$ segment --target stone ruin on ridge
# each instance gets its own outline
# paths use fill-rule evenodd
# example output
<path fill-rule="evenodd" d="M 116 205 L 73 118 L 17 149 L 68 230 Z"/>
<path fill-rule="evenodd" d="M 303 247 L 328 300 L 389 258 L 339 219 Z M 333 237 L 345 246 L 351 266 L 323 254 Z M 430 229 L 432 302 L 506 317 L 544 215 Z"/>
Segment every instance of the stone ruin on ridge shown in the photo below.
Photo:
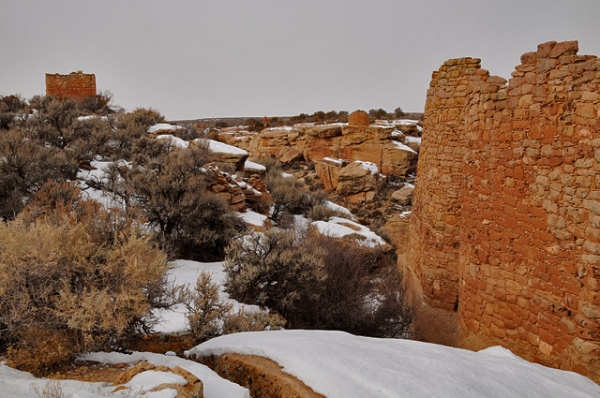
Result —
<path fill-rule="evenodd" d="M 55 74 L 45 74 L 46 90 L 46 95 L 51 96 L 55 96 L 63 98 L 70 98 L 82 101 L 86 98 L 96 96 L 96 80 L 94 74 L 84 74 L 81 70 L 67 75 Z"/>

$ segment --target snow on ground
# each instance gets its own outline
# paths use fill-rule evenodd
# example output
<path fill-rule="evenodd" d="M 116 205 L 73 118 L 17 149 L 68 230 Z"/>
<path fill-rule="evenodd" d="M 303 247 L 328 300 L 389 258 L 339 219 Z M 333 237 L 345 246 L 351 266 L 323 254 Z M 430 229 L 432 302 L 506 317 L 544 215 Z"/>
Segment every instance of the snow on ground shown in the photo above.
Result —
<path fill-rule="evenodd" d="M 215 338 L 196 347 L 186 353 L 190 356 L 218 355 L 228 353 L 266 356 L 282 366 L 284 371 L 297 377 L 316 391 L 328 397 L 354 397 L 425 398 L 434 397 L 457 398 L 505 398 L 525 397 L 530 398 L 599 397 L 600 387 L 588 379 L 578 374 L 552 369 L 520 359 L 504 348 L 494 347 L 476 353 L 471 351 L 408 340 L 367 338 L 336 331 L 290 331 L 242 333 Z"/>
<path fill-rule="evenodd" d="M 147 131 L 149 133 L 153 133 L 159 131 L 173 131 L 177 130 L 182 129 L 182 126 L 169 124 L 167 123 L 159 123 L 149 127 Z"/>
<path fill-rule="evenodd" d="M 43 395 L 37 393 L 36 390 L 41 392 L 48 383 L 57 383 L 54 381 L 35 377 L 29 373 L 16 370 L 10 367 L 4 362 L 0 362 L 0 397 L 5 398 L 39 398 Z M 84 393 L 88 395 L 79 395 L 81 398 L 85 396 L 90 397 L 110 396 L 110 391 L 114 389 L 114 386 L 103 383 L 97 383 L 83 382 L 71 380 L 60 381 L 60 387 L 63 392 L 65 397 L 77 397 L 73 394 Z M 122 395 L 114 394 L 117 397 Z"/>
<path fill-rule="evenodd" d="M 355 218 L 350 211 L 346 208 L 330 201 L 327 200 L 323 202 L 325 206 L 335 211 L 337 211 L 346 215 L 350 217 L 351 220 L 355 220 Z"/>
<path fill-rule="evenodd" d="M 344 161 L 343 159 L 328 157 L 324 157 L 322 160 L 330 163 L 335 165 L 342 166 Z"/>
<path fill-rule="evenodd" d="M 83 355 L 80 359 L 108 364 L 127 363 L 135 363 L 145 360 L 155 365 L 173 367 L 178 366 L 190 372 L 204 382 L 204 394 L 205 398 L 248 398 L 249 394 L 248 390 L 240 386 L 222 378 L 206 366 L 196 362 L 176 357 L 150 353 L 144 353 L 136 352 L 131 354 L 113 353 L 94 353 Z"/>
<path fill-rule="evenodd" d="M 253 162 L 248 160 L 246 160 L 245 165 L 245 170 L 249 171 L 253 171 L 262 172 L 266 171 L 266 167 L 258 163 Z"/>
<path fill-rule="evenodd" d="M 411 209 L 406 211 L 402 211 L 404 212 L 400 213 L 399 217 L 403 218 L 405 217 L 409 217 L 412 213 Z"/>
<path fill-rule="evenodd" d="M 238 214 L 242 219 L 242 220 L 248 224 L 258 226 L 263 226 L 268 217 L 262 214 L 249 210 L 245 211 L 247 212 L 242 213 L 238 213 Z"/>
<path fill-rule="evenodd" d="M 248 155 L 248 152 L 244 150 L 231 145 L 226 144 L 219 141 L 209 139 L 205 141 L 209 142 L 208 143 L 209 150 L 215 153 L 227 154 L 244 155 Z"/>
<path fill-rule="evenodd" d="M 268 132 L 275 131 L 282 131 L 280 130 L 288 131 L 292 131 L 294 127 L 290 126 L 281 126 L 279 127 L 270 127 L 263 130 L 264 131 Z"/>
<path fill-rule="evenodd" d="M 219 296 L 232 305 L 234 313 L 241 309 L 248 313 L 262 311 L 258 306 L 242 304 L 235 300 L 229 298 L 229 294 L 224 291 L 224 285 L 226 277 L 222 262 L 204 263 L 188 260 L 176 260 L 168 274 L 170 280 L 174 285 L 179 286 L 187 285 L 188 287 L 193 288 L 199 275 L 204 271 L 210 273 L 213 281 L 220 286 Z M 181 303 L 169 309 L 157 309 L 152 313 L 158 318 L 158 323 L 154 328 L 154 332 L 165 333 L 181 333 L 189 330 L 189 325 L 186 317 L 187 313 L 185 306 Z"/>
<path fill-rule="evenodd" d="M 401 131 L 399 130 L 395 130 L 389 135 L 393 138 L 398 139 L 406 138 L 405 134 Z"/>
<path fill-rule="evenodd" d="M 409 119 L 400 119 L 393 122 L 397 124 L 397 125 L 401 125 L 414 126 L 418 125 L 418 122 L 420 121 Z"/>
<path fill-rule="evenodd" d="M 93 115 L 90 115 L 86 116 L 80 116 L 75 119 L 78 121 L 86 121 L 94 119 L 99 119 L 102 121 L 108 121 L 108 117 L 104 116 Z"/>
<path fill-rule="evenodd" d="M 378 167 L 375 163 L 366 161 L 357 161 L 361 166 L 364 170 L 366 170 L 370 172 L 370 174 L 375 175 L 379 173 L 379 171 Z"/>
<path fill-rule="evenodd" d="M 403 150 L 404 151 L 411 152 L 417 154 L 415 153 L 418 153 L 408 146 L 398 141 L 392 141 L 397 149 Z"/>
<path fill-rule="evenodd" d="M 338 217 L 330 217 L 329 221 L 316 221 L 311 224 L 316 227 L 322 235 L 339 238 L 350 235 L 357 235 L 360 237 L 356 240 L 360 245 L 372 248 L 381 245 L 385 245 L 386 243 L 382 238 L 365 226 L 347 219 Z"/>
<path fill-rule="evenodd" d="M 145 393 L 162 384 L 178 384 L 183 386 L 188 382 L 183 376 L 169 372 L 150 370 L 135 375 L 130 381 L 125 384 L 130 390 Z"/>
<path fill-rule="evenodd" d="M 101 182 L 105 183 L 109 181 L 105 178 L 105 174 L 108 169 L 109 165 L 113 163 L 112 161 L 107 161 L 95 160 L 89 163 L 93 170 L 86 170 L 80 169 L 77 174 L 78 185 L 82 190 L 82 194 L 88 198 L 93 199 L 104 205 L 107 209 L 121 206 L 118 200 L 100 190 L 90 187 L 87 182 Z M 119 161 L 119 166 L 124 165 L 129 167 L 131 166 L 129 162 L 123 160 Z"/>
<path fill-rule="evenodd" d="M 168 140 L 172 146 L 174 146 L 180 148 L 188 148 L 189 146 L 189 142 L 175 136 L 167 134 L 163 134 L 156 137 L 156 139 L 164 140 Z"/>
<path fill-rule="evenodd" d="M 421 144 L 421 137 L 406 136 L 406 143 L 415 143 L 419 145 Z"/>

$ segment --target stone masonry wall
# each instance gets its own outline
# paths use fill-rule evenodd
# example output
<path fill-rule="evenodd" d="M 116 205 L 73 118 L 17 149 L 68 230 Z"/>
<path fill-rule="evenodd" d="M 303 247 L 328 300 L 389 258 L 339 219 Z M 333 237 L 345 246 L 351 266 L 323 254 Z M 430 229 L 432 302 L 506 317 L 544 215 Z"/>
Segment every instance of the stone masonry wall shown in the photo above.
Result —
<path fill-rule="evenodd" d="M 456 314 L 460 333 L 454 344 L 468 349 L 500 344 L 527 359 L 558 368 L 574 370 L 600 382 L 600 60 L 594 56 L 578 56 L 578 42 L 550 42 L 539 45 L 537 51 L 524 54 L 508 82 L 481 69 L 478 59 L 465 58 L 449 60 L 434 74 L 428 94 L 409 241 L 410 252 L 404 266 L 419 282 L 426 305 Z"/>
<path fill-rule="evenodd" d="M 94 74 L 85 74 L 80 71 L 76 72 L 73 72 L 67 75 L 53 74 L 45 74 L 46 90 L 46 95 L 77 99 L 78 100 L 82 100 L 88 97 L 96 96 L 96 82 Z"/>

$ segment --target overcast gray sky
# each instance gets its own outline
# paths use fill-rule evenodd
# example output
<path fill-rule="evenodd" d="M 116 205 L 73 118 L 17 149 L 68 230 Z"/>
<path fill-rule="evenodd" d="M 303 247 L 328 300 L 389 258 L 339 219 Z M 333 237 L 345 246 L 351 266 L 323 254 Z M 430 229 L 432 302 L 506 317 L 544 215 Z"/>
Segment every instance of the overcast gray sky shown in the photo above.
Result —
<path fill-rule="evenodd" d="M 491 73 L 508 78 L 524 52 L 535 50 L 538 43 L 547 41 L 579 40 L 580 54 L 600 55 L 600 0 L 319 0 L 96 0 L 0 0 L 0 95 L 20 94 L 27 98 L 45 92 L 44 73 L 68 73 L 79 70 L 96 75 L 98 89 L 112 91 L 115 102 L 128 110 L 138 107 L 153 107 L 171 120 L 225 116 L 260 116 L 291 115 L 318 111 L 384 108 L 390 112 L 399 106 L 406 111 L 422 111 L 431 74 L 445 59 L 465 56 L 480 57 Z"/>

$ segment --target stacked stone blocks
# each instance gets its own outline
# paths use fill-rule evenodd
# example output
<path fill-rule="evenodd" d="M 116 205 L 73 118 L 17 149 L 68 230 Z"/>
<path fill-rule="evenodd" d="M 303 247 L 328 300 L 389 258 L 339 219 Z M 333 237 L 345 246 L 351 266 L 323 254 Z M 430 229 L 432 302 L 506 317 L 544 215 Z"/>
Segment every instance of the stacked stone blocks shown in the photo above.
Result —
<path fill-rule="evenodd" d="M 67 75 L 55 74 L 45 74 L 46 90 L 46 95 L 51 96 L 56 96 L 62 98 L 69 98 L 82 101 L 87 98 L 96 96 L 96 82 L 94 74 L 85 74 L 81 71 L 73 72 Z"/>
<path fill-rule="evenodd" d="M 464 58 L 449 60 L 434 74 L 428 94 L 409 242 L 412 249 L 405 265 L 419 280 L 426 300 L 430 306 L 457 312 L 462 334 L 455 344 L 470 348 L 498 344 L 505 346 L 524 358 L 560 368 L 574 370 L 600 382 L 600 61 L 596 56 L 577 56 L 578 42 L 540 43 L 537 51 L 524 54 L 508 82 L 481 69 L 479 59 Z"/>

